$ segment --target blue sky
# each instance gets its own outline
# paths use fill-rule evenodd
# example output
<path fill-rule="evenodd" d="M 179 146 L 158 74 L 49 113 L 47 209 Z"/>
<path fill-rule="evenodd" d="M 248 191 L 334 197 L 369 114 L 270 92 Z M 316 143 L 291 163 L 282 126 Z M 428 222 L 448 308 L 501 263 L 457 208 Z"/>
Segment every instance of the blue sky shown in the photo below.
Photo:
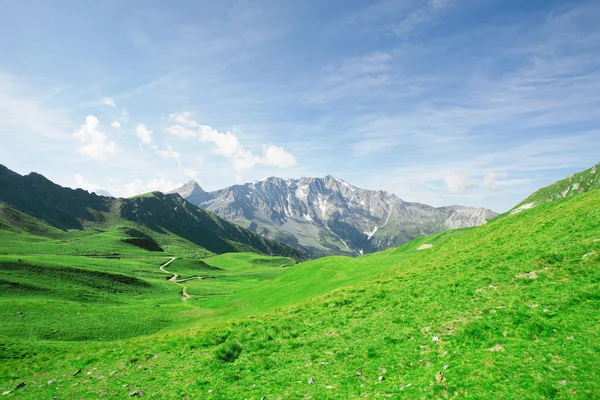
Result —
<path fill-rule="evenodd" d="M 503 212 L 538 188 L 600 162 L 600 3 L 596 1 L 507 0 L 257 1 L 24 1 L 0 2 L 0 162 L 19 173 L 40 172 L 59 184 L 91 190 L 102 188 L 120 196 L 171 188 L 194 178 L 208 191 L 269 176 L 291 177 L 334 175 L 360 187 L 391 191 L 405 200 L 437 205 L 458 204 L 482 206 Z"/>

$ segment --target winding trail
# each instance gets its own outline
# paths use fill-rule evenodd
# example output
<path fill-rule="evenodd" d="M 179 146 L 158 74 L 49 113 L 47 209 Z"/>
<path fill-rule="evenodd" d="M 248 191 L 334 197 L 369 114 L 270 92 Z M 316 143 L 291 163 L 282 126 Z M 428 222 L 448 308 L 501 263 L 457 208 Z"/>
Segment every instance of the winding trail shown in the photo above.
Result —
<path fill-rule="evenodd" d="M 182 291 L 183 301 L 186 301 L 192 297 L 192 296 L 188 294 L 186 286 L 181 283 L 194 279 L 198 279 L 200 280 L 208 278 L 213 278 L 215 277 L 201 276 L 196 276 L 182 279 L 178 279 L 179 275 L 175 273 L 167 271 L 165 268 L 174 261 L 176 260 L 176 257 L 171 257 L 171 259 L 160 266 L 160 270 L 164 273 L 171 275 L 173 275 L 167 280 L 182 287 Z"/>
<path fill-rule="evenodd" d="M 159 268 L 162 272 L 171 276 L 168 281 L 173 283 L 182 287 L 182 300 L 186 301 L 192 297 L 194 297 L 187 292 L 187 287 L 181 283 L 196 279 L 199 280 L 212 279 L 216 279 L 218 276 L 209 275 L 205 275 L 195 276 L 179 279 L 179 275 L 177 273 L 171 272 L 165 269 L 167 267 L 174 261 L 178 258 L 176 257 L 171 257 L 168 261 L 162 264 Z M 219 275 L 219 277 L 227 277 L 236 276 L 253 275 L 260 274 L 260 272 L 246 272 L 248 273 L 227 274 Z M 288 267 L 294 265 L 295 261 L 288 257 L 288 263 L 283 264 L 278 267 L 283 268 Z"/>

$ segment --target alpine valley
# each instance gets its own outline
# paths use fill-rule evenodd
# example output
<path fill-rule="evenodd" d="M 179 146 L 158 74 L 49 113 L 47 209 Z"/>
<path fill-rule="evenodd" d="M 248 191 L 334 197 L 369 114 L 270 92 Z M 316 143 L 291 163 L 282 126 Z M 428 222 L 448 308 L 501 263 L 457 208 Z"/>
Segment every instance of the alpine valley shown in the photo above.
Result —
<path fill-rule="evenodd" d="M 273 177 L 241 185 L 236 185 L 212 192 L 205 192 L 194 180 L 173 191 L 190 202 L 225 219 L 266 237 L 303 251 L 313 257 L 329 255 L 357 255 L 370 253 L 401 245 L 417 237 L 440 232 L 444 230 L 482 225 L 498 214 L 488 209 L 459 206 L 434 207 L 423 204 L 404 201 L 393 194 L 382 191 L 365 190 L 329 175 L 323 178 L 284 179 Z"/>

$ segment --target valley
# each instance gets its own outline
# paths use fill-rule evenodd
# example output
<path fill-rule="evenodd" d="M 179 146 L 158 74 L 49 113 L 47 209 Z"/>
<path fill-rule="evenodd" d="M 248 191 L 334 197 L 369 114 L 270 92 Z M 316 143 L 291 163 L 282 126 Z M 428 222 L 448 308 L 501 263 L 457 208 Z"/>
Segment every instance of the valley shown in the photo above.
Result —
<path fill-rule="evenodd" d="M 0 3 L 0 400 L 140 399 L 191 400 L 514 400 L 600 400 L 600 29 L 600 1 L 463 1 L 457 0 L 265 1 L 119 1 L 19 0 Z"/>
<path fill-rule="evenodd" d="M 0 388 L 8 397 L 29 398 L 65 397 L 252 398 L 357 398 L 367 396 L 450 397 L 473 398 L 489 397 L 555 398 L 592 398 L 600 391 L 597 368 L 599 349 L 597 345 L 600 236 L 599 191 L 592 188 L 584 193 L 541 201 L 536 207 L 498 216 L 481 227 L 454 229 L 416 239 L 400 247 L 356 257 L 332 256 L 298 263 L 287 255 L 263 255 L 252 252 L 226 252 L 217 254 L 168 233 L 157 235 L 142 224 L 97 228 L 64 231 L 3 205 L 0 234 L 0 288 Z M 132 245 L 127 239 L 144 231 L 163 251 Z"/>

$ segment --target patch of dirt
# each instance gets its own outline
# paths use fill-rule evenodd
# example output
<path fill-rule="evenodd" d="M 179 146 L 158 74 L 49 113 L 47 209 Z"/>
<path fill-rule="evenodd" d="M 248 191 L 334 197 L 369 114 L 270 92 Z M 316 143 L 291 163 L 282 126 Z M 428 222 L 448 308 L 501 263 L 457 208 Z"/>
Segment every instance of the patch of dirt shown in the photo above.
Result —
<path fill-rule="evenodd" d="M 538 277 L 535 271 L 532 271 L 532 272 L 521 274 L 516 275 L 516 278 L 523 279 L 537 279 Z"/>
<path fill-rule="evenodd" d="M 432 248 L 434 246 L 431 244 L 424 244 L 420 246 L 416 249 L 419 250 L 423 250 Z"/>

